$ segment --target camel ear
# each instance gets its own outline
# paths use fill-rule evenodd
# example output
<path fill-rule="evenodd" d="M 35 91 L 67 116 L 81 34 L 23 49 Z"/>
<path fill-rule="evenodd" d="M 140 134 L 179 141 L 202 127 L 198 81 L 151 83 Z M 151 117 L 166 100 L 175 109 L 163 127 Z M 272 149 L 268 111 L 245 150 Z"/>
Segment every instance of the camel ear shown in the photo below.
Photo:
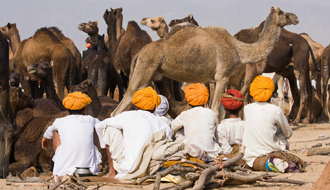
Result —
<path fill-rule="evenodd" d="M 50 64 L 51 67 L 53 67 L 53 61 L 51 61 Z"/>
<path fill-rule="evenodd" d="M 275 8 L 275 12 L 280 12 L 281 11 L 279 7 L 277 5 Z"/>
<path fill-rule="evenodd" d="M 8 30 L 9 29 L 11 28 L 11 24 L 9 22 L 7 25 Z"/>
<path fill-rule="evenodd" d="M 275 11 L 274 7 L 271 7 L 270 11 L 273 12 Z"/>
<path fill-rule="evenodd" d="M 121 6 L 120 8 L 117 9 L 120 10 L 121 13 L 123 10 Z"/>
<path fill-rule="evenodd" d="M 161 15 L 159 18 L 160 23 L 162 21 L 164 21 L 164 19 Z"/>
<path fill-rule="evenodd" d="M 189 19 L 192 20 L 193 19 L 193 15 L 191 14 L 189 14 Z"/>
<path fill-rule="evenodd" d="M 97 19 L 95 22 L 98 27 L 98 23 L 99 23 Z"/>
<path fill-rule="evenodd" d="M 115 11 L 111 8 L 110 9 L 111 11 Z"/>

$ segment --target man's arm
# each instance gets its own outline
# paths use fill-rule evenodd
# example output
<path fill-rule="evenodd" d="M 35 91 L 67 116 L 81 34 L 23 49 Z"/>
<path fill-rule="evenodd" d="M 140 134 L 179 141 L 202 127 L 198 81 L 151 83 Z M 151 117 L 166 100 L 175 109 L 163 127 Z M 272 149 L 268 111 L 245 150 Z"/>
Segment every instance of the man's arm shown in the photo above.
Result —
<path fill-rule="evenodd" d="M 292 133 L 293 133 L 291 128 L 287 120 L 287 119 L 282 111 L 283 110 L 281 110 L 277 112 L 277 123 L 278 127 L 280 127 L 285 138 L 289 139 L 292 135 Z"/>
<path fill-rule="evenodd" d="M 43 137 L 42 140 L 42 148 L 46 150 L 49 146 L 50 142 L 50 139 L 47 139 Z"/>

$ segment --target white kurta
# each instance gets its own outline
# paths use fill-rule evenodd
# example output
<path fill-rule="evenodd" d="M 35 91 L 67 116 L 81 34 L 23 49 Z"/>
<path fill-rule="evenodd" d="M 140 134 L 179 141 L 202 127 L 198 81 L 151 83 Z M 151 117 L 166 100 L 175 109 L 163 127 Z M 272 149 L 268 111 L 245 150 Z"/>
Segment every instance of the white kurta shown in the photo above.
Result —
<path fill-rule="evenodd" d="M 286 118 L 281 109 L 275 105 L 265 102 L 255 102 L 248 105 L 244 107 L 245 121 L 244 133 L 243 138 L 243 143 L 246 147 L 245 154 L 243 158 L 251 168 L 253 165 L 253 163 L 256 158 L 261 156 L 266 155 L 274 151 L 284 151 L 286 146 L 285 142 L 276 136 L 276 131 L 277 133 L 279 127 L 282 130 L 283 136 L 287 139 L 292 136 L 292 131 Z"/>
<path fill-rule="evenodd" d="M 232 145 L 238 144 L 242 144 L 243 135 L 244 131 L 244 121 L 240 118 L 229 118 L 222 120 L 220 124 L 217 127 L 217 140 L 220 145 L 221 150 L 221 154 L 227 154 L 231 153 L 232 149 Z"/>
<path fill-rule="evenodd" d="M 215 112 L 208 108 L 204 108 L 200 106 L 198 106 L 183 112 L 173 120 L 171 126 L 174 131 L 178 130 L 182 127 L 184 128 L 184 132 L 185 138 L 183 142 L 189 145 L 194 144 L 199 147 L 206 152 L 209 156 L 213 157 L 217 156 L 220 151 L 220 146 L 214 140 L 215 136 L 214 128 L 217 122 L 217 117 Z"/>
<path fill-rule="evenodd" d="M 44 138 L 48 139 L 52 139 L 54 131 L 58 131 L 61 141 L 61 145 L 57 149 L 53 158 L 54 164 L 53 174 L 55 175 L 62 176 L 66 174 L 72 175 L 76 168 L 77 167 L 89 167 L 93 174 L 94 173 L 99 172 L 98 164 L 102 163 L 101 159 L 101 155 L 98 150 L 93 141 L 94 137 L 94 126 L 100 121 L 96 118 L 92 117 L 88 115 L 70 115 L 65 117 L 56 119 L 52 125 L 48 127 L 44 134 Z"/>
<path fill-rule="evenodd" d="M 104 132 L 107 132 L 106 127 L 113 127 L 122 130 L 123 138 L 123 146 L 122 153 L 124 158 L 121 162 L 119 167 L 117 166 L 117 172 L 116 178 L 122 178 L 133 169 L 145 144 L 152 135 L 156 132 L 163 130 L 166 134 L 169 140 L 171 139 L 172 131 L 170 127 L 164 122 L 160 118 L 147 111 L 140 110 L 136 111 L 127 111 L 120 114 L 114 117 L 106 119 L 98 123 L 96 126 L 97 129 L 105 129 Z M 104 143 L 109 145 L 111 154 L 119 155 L 120 153 L 113 151 L 120 151 L 119 148 L 115 150 L 111 147 L 111 143 L 120 143 L 115 139 L 110 142 L 108 140 L 112 138 L 107 138 L 110 134 L 104 134 L 105 138 L 103 137 Z"/>

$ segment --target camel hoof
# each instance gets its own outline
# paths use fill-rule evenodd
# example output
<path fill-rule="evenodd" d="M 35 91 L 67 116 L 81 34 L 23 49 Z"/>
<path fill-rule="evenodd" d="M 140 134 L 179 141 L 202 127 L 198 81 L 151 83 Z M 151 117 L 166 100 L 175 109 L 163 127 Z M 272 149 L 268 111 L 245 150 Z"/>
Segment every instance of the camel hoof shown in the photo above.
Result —
<path fill-rule="evenodd" d="M 310 124 L 310 121 L 308 119 L 304 119 L 302 123 L 305 124 Z"/>
<path fill-rule="evenodd" d="M 293 126 L 298 126 L 298 123 L 300 123 L 295 121 L 290 124 Z"/>

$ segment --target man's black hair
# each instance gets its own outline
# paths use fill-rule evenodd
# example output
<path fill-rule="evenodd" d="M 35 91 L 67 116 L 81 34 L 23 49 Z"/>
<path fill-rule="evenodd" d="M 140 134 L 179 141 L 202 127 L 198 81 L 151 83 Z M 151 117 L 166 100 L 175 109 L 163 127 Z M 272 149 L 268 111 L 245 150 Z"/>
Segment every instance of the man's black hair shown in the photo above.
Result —
<path fill-rule="evenodd" d="M 84 106 L 84 108 L 77 110 L 69 110 L 71 109 L 68 110 L 70 115 L 82 115 L 82 113 L 85 108 Z"/>

